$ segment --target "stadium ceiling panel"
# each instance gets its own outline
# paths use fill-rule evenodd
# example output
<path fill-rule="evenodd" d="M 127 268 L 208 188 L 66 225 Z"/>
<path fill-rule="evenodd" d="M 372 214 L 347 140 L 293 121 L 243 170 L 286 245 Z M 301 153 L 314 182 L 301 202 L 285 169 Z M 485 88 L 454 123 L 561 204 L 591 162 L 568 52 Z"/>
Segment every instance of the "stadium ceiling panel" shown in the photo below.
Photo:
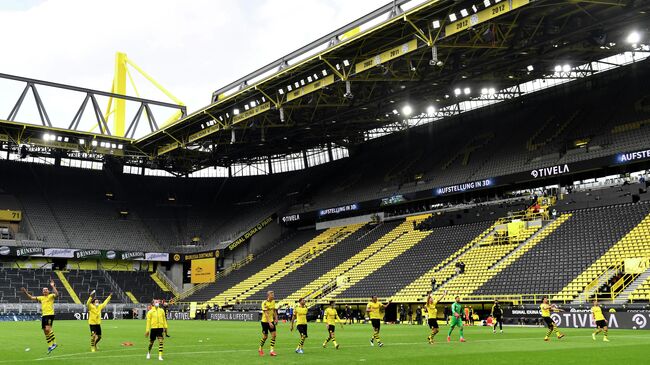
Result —
<path fill-rule="evenodd" d="M 400 9 L 406 2 L 390 4 L 355 22 L 216 91 L 211 105 L 192 114 L 178 122 L 137 141 L 136 146 L 155 156 L 182 156 L 199 151 L 206 159 L 201 164 L 222 164 L 295 151 L 331 143 L 348 146 L 363 142 L 363 132 L 393 123 L 404 117 L 394 112 L 407 102 L 417 115 L 433 103 L 440 108 L 466 100 L 485 87 L 502 89 L 548 75 L 558 63 L 583 64 L 628 50 L 622 40 L 634 25 L 648 24 L 648 3 L 628 1 L 531 1 L 525 0 L 491 1 L 426 1 L 406 11 Z M 367 29 L 362 25 L 381 15 L 385 20 Z M 302 52 L 314 54 L 293 63 L 286 61 L 301 57 Z M 456 97 L 454 90 L 474 90 Z M 321 52 L 312 51 L 324 43 L 328 43 Z"/>
<path fill-rule="evenodd" d="M 493 98 L 501 100 L 517 95 L 517 85 L 536 79 L 552 77 L 557 65 L 581 65 L 632 50 L 623 40 L 633 28 L 645 33 L 650 22 L 650 4 L 644 1 L 622 0 L 583 1 L 575 0 L 485 0 L 463 1 L 441 0 L 397 0 L 244 77 L 215 91 L 211 104 L 124 146 L 130 156 L 159 161 L 158 165 L 178 172 L 198 170 L 202 167 L 252 161 L 330 145 L 351 147 L 364 142 L 364 135 L 367 131 L 398 124 L 405 119 L 404 107 L 408 105 L 413 116 L 433 107 L 451 115 L 461 112 L 459 103 L 479 97 L 479 90 L 509 90 L 513 95 L 494 94 Z"/>

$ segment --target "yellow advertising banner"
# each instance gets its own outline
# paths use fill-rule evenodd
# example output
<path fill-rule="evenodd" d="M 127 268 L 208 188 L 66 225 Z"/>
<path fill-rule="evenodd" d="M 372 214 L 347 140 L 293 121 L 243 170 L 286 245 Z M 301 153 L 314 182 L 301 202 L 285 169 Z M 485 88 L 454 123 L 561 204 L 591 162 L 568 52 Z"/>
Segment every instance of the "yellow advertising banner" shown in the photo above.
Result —
<path fill-rule="evenodd" d="M 518 237 L 522 232 L 525 228 L 525 222 L 517 220 L 516 221 L 510 222 L 507 224 L 508 236 L 511 237 Z"/>
<path fill-rule="evenodd" d="M 202 259 L 191 260 L 191 284 L 207 283 L 211 283 L 215 281 L 216 262 L 214 257 L 210 258 L 206 258 Z"/>
<path fill-rule="evenodd" d="M 529 0 L 513 0 L 511 1 L 505 1 L 501 2 L 469 16 L 454 22 L 445 27 L 445 37 L 461 32 L 479 24 L 490 20 L 526 5 L 531 1 Z"/>
<path fill-rule="evenodd" d="M 649 258 L 628 258 L 630 259 L 625 259 L 624 263 L 625 267 L 625 274 L 640 274 L 645 272 L 649 267 Z"/>
<path fill-rule="evenodd" d="M 197 140 L 212 134 L 222 129 L 221 125 L 217 124 L 205 128 L 200 131 L 197 132 L 190 135 L 188 139 L 188 142 L 193 142 Z"/>
<path fill-rule="evenodd" d="M 158 148 L 158 154 L 159 156 L 174 150 L 180 147 L 180 144 L 177 142 L 172 142 L 172 143 L 162 146 Z"/>
<path fill-rule="evenodd" d="M 18 222 L 22 220 L 22 212 L 20 211 L 6 210 L 0 210 L 0 221 L 11 222 Z"/>
<path fill-rule="evenodd" d="M 233 125 L 241 122 L 254 116 L 270 110 L 271 105 L 270 102 L 266 102 L 248 110 L 244 111 L 239 114 L 234 116 L 232 120 Z"/>
<path fill-rule="evenodd" d="M 359 73 L 399 57 L 411 52 L 417 49 L 417 40 L 413 38 L 413 40 L 388 50 L 371 58 L 365 60 L 356 64 L 355 67 L 355 73 Z"/>
<path fill-rule="evenodd" d="M 291 92 L 287 94 L 287 102 L 291 101 L 313 92 L 325 87 L 329 85 L 334 83 L 334 75 L 330 75 L 322 79 L 315 81 L 302 87 Z"/>

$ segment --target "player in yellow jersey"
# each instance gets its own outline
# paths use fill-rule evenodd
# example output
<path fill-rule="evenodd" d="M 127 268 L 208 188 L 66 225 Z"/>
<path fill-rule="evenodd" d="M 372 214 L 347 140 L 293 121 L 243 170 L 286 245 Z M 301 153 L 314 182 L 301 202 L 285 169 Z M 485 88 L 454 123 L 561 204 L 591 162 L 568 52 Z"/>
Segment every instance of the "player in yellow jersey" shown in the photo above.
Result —
<path fill-rule="evenodd" d="M 383 346 L 379 336 L 381 320 L 383 319 L 384 315 L 385 308 L 392 302 L 390 301 L 386 304 L 378 302 L 377 296 L 373 296 L 368 304 L 367 303 L 366 311 L 371 321 L 373 329 L 373 335 L 370 341 L 371 346 L 374 346 L 375 340 L 380 348 Z"/>
<path fill-rule="evenodd" d="M 94 295 L 96 290 L 93 290 L 90 295 L 86 303 L 88 310 L 88 322 L 90 327 L 91 337 L 91 352 L 95 352 L 97 348 L 97 343 L 101 341 L 102 336 L 101 321 L 101 311 L 107 306 L 112 296 L 111 292 L 102 304 Z"/>
<path fill-rule="evenodd" d="M 540 307 L 542 318 L 544 322 L 548 328 L 544 341 L 549 341 L 550 336 L 554 331 L 558 339 L 562 339 L 565 335 L 558 331 L 557 326 L 551 317 L 551 312 L 558 312 L 562 311 L 554 305 L 550 305 L 547 297 L 542 297 L 542 303 Z"/>
<path fill-rule="evenodd" d="M 439 301 L 448 293 L 446 291 L 437 298 L 434 298 L 432 294 L 428 296 L 427 301 L 424 308 L 427 312 L 428 322 L 429 328 L 431 329 L 431 333 L 427 339 L 429 344 L 434 344 L 434 338 L 439 331 L 439 326 L 437 320 L 437 305 Z"/>
<path fill-rule="evenodd" d="M 261 321 L 262 331 L 262 337 L 258 351 L 260 356 L 264 355 L 263 347 L 268 337 L 269 332 L 271 333 L 270 352 L 270 356 L 275 356 L 277 355 L 274 350 L 276 338 L 276 327 L 278 320 L 276 305 L 274 298 L 274 291 L 267 291 L 267 299 L 262 304 L 262 317 Z"/>
<path fill-rule="evenodd" d="M 159 360 L 162 362 L 164 333 L 168 332 L 168 327 L 165 310 L 160 307 L 160 300 L 153 300 L 151 309 L 147 312 L 146 319 L 146 328 L 145 337 L 149 337 L 149 344 L 146 359 L 150 359 L 150 353 L 156 338 L 158 341 L 158 350 Z"/>
<path fill-rule="evenodd" d="M 608 328 L 607 321 L 604 316 L 602 312 L 602 308 L 600 307 L 597 298 L 593 302 L 593 306 L 591 309 L 592 316 L 597 328 L 595 332 L 592 335 L 593 340 L 596 340 L 596 335 L 603 331 L 604 335 L 603 342 L 609 342 L 608 335 Z"/>
<path fill-rule="evenodd" d="M 324 312 L 324 321 L 327 326 L 329 335 L 323 344 L 323 348 L 326 348 L 327 344 L 332 340 L 335 346 L 335 350 L 339 348 L 339 345 L 336 340 L 335 335 L 336 324 L 338 323 L 342 325 L 340 318 L 337 311 L 335 307 L 335 302 L 330 300 L 330 305 Z"/>
<path fill-rule="evenodd" d="M 299 354 L 304 354 L 304 344 L 307 337 L 307 319 L 308 309 L 305 305 L 305 298 L 300 298 L 299 302 L 299 306 L 295 308 L 291 322 L 291 332 L 294 328 L 294 321 L 297 325 L 297 329 L 300 336 L 300 340 L 295 352 Z"/>
<path fill-rule="evenodd" d="M 32 296 L 24 287 L 20 289 L 29 299 L 38 301 L 41 305 L 42 319 L 42 329 L 48 345 L 48 354 L 58 347 L 54 333 L 52 329 L 54 318 L 55 318 L 54 303 L 59 294 L 54 281 L 50 279 L 50 285 L 52 289 L 53 293 L 50 293 L 49 288 L 46 287 L 42 288 L 42 296 Z"/>

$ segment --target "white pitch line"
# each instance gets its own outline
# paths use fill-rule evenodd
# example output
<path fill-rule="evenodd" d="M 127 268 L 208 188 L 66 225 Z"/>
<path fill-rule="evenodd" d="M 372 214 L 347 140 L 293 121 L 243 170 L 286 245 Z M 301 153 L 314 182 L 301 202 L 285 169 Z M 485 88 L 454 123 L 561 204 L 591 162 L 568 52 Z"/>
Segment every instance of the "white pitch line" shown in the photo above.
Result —
<path fill-rule="evenodd" d="M 256 353 L 255 349 L 248 348 L 246 349 L 239 349 L 219 350 L 203 351 L 169 352 L 173 355 L 186 355 L 209 354 L 228 353 L 247 352 Z M 0 361 L 0 363 L 34 361 L 41 361 L 63 359 L 73 357 L 79 355 L 89 355 L 88 351 L 81 353 L 67 354 L 50 356 L 29 360 Z M 468 343 L 484 343 L 504 341 L 540 341 L 539 337 L 531 337 L 529 338 L 518 338 L 512 339 L 510 338 L 504 339 L 503 338 L 471 341 Z M 89 360 L 97 359 L 118 358 L 143 357 L 146 353 L 143 351 L 142 353 L 132 354 L 113 355 L 103 356 L 92 356 Z M 386 347 L 395 346 L 410 346 L 415 345 L 430 346 L 423 342 L 399 342 L 397 343 L 388 343 Z M 355 345 L 348 345 L 343 348 L 353 348 L 370 347 L 366 344 L 359 344 Z M 643 338 L 647 340 L 648 336 L 632 335 L 628 335 L 624 338 Z M 120 350 L 110 350 L 103 352 L 130 351 L 141 350 L 139 349 L 124 349 Z M 588 336 L 571 336 L 567 338 L 592 338 L 589 334 Z M 201 345 L 188 345 L 184 346 L 179 346 L 174 348 L 179 348 L 196 347 Z M 309 347 L 308 348 L 318 350 L 320 346 Z M 443 341 L 438 344 L 447 343 Z"/>

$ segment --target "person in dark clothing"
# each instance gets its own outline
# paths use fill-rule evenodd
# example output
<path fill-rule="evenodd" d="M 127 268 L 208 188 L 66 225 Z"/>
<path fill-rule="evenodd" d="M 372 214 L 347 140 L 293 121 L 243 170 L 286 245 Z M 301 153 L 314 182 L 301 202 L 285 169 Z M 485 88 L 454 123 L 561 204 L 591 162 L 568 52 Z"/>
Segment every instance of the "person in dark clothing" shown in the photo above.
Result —
<path fill-rule="evenodd" d="M 498 323 L 500 329 L 500 333 L 503 333 L 503 327 L 502 329 L 503 321 L 503 310 L 501 306 L 500 305 L 498 300 L 495 300 L 494 304 L 491 311 L 491 315 L 493 319 L 493 333 L 496 333 L 496 328 Z"/>

